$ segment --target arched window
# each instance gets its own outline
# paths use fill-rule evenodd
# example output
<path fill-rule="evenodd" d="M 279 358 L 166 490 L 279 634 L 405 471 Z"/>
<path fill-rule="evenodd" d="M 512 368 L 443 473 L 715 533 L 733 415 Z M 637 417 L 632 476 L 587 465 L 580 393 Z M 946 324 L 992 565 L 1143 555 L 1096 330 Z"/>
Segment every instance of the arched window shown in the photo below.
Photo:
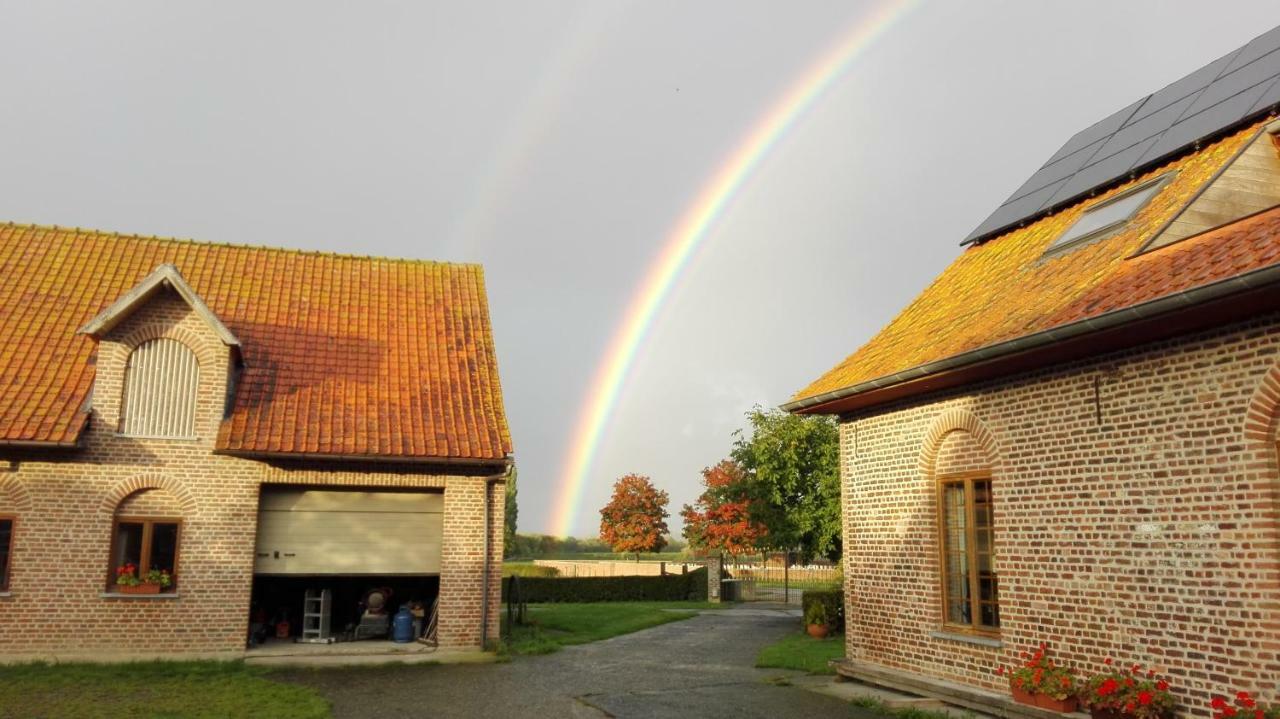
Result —
<path fill-rule="evenodd" d="M 147 437 L 195 437 L 195 410 L 199 371 L 198 362 L 193 352 L 183 344 L 172 339 L 160 338 L 143 343 L 132 352 L 129 358 L 126 373 L 121 432 L 127 435 Z"/>
<path fill-rule="evenodd" d="M 10 573 L 10 558 L 12 553 L 15 519 L 12 515 L 2 515 L 0 519 L 0 592 L 7 591 L 9 587 Z"/>
<path fill-rule="evenodd" d="M 111 542 L 111 565 L 108 573 L 107 588 L 109 592 L 130 593 L 163 593 L 176 591 L 178 576 L 178 551 L 182 522 L 180 505 L 167 491 L 160 489 L 145 489 L 134 493 L 121 502 L 114 513 Z"/>
<path fill-rule="evenodd" d="M 941 573 L 942 616 L 944 628 L 966 632 L 998 634 L 1000 623 L 996 537 L 991 466 L 988 449 L 978 435 L 965 428 L 955 428 L 942 435 L 933 450 L 932 469 L 937 485 L 938 524 Z"/>

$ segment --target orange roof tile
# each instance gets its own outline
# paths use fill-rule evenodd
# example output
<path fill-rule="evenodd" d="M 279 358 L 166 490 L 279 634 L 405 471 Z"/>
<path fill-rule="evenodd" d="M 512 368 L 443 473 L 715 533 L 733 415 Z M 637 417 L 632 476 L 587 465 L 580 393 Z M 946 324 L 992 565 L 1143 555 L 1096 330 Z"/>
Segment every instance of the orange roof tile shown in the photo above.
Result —
<path fill-rule="evenodd" d="M 94 374 L 94 341 L 76 330 L 163 263 L 173 263 L 219 319 L 240 339 L 244 364 L 230 416 L 223 422 L 216 442 L 220 449 L 237 452 L 365 456 L 385 458 L 499 460 L 511 452 L 482 273 L 480 266 L 351 256 L 140 237 L 82 230 L 9 224 L 0 229 L 0 345 L 0 441 L 74 443 L 83 427 Z"/>
<path fill-rule="evenodd" d="M 793 403 L 890 377 L 913 368 L 1106 313 L 1280 263 L 1280 209 L 1268 211 L 1233 224 L 1145 254 L 1134 256 L 1258 131 L 1261 121 L 1092 198 L 965 250 L 933 283 L 869 342 L 794 396 Z M 1045 250 L 1089 205 L 1170 170 L 1178 171 L 1171 181 L 1118 235 L 1045 258 Z"/>

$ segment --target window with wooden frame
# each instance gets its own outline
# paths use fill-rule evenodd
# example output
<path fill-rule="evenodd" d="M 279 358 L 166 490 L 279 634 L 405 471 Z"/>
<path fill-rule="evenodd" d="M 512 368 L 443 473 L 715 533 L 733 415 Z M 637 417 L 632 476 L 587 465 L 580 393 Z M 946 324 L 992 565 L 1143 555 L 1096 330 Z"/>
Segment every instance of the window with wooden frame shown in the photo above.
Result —
<path fill-rule="evenodd" d="M 121 584 L 119 578 L 126 568 L 133 567 L 131 574 L 139 583 L 152 583 L 161 573 L 168 576 L 168 585 L 161 587 L 159 591 L 170 592 L 175 590 L 177 583 L 178 552 L 181 520 L 169 518 L 141 518 L 119 517 L 114 521 L 111 550 L 111 565 L 108 578 L 108 591 L 118 591 Z M 147 574 L 157 572 L 149 579 Z"/>
<path fill-rule="evenodd" d="M 959 631 L 995 634 L 999 631 L 998 583 L 995 567 L 993 512 L 990 475 L 986 473 L 965 473 L 940 477 L 938 484 L 938 514 L 941 560 L 943 621 L 946 628 Z"/>
<path fill-rule="evenodd" d="M 0 591 L 8 591 L 10 582 L 12 550 L 16 518 L 10 516 L 0 516 Z"/>

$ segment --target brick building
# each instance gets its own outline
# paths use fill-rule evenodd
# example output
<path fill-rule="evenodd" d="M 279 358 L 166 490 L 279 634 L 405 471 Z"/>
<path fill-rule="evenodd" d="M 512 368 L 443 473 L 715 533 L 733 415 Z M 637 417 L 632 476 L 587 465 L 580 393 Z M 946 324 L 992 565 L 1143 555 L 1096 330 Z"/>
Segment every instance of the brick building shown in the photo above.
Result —
<path fill-rule="evenodd" d="M 157 239 L 51 227 L 2 225 L 0 234 L 0 488 L 0 655 L 214 654 L 243 652 L 252 624 L 287 622 L 298 634 L 306 589 L 330 589 L 333 633 L 360 621 L 368 589 L 390 588 L 392 606 L 411 600 L 438 604 L 438 637 L 441 648 L 475 648 L 497 637 L 504 486 L 512 455 L 480 267 Z M 153 594 L 131 594 L 116 578 L 126 564 L 169 574 L 168 586 Z"/>
<path fill-rule="evenodd" d="M 1046 641 L 1058 659 L 1084 670 L 1100 670 L 1106 658 L 1156 668 L 1170 677 L 1185 714 L 1208 714 L 1208 697 L 1243 690 L 1280 700 L 1280 474 L 1276 465 L 1280 411 L 1280 140 L 1280 35 L 1279 28 L 1077 134 L 967 240 L 959 258 L 879 334 L 784 405 L 790 412 L 836 414 L 840 422 L 847 623 L 845 675 L 937 695 L 979 709 L 1010 711 L 1007 681 L 993 671 Z"/>

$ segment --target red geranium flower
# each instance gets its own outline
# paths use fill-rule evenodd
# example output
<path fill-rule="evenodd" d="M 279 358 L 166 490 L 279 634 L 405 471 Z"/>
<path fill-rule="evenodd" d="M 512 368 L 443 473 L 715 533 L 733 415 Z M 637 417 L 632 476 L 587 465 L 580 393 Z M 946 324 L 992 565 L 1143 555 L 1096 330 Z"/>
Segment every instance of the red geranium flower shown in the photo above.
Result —
<path fill-rule="evenodd" d="M 1153 695 L 1148 691 L 1144 690 L 1139 692 L 1138 697 L 1139 704 L 1144 705 L 1149 705 L 1153 699 Z"/>

